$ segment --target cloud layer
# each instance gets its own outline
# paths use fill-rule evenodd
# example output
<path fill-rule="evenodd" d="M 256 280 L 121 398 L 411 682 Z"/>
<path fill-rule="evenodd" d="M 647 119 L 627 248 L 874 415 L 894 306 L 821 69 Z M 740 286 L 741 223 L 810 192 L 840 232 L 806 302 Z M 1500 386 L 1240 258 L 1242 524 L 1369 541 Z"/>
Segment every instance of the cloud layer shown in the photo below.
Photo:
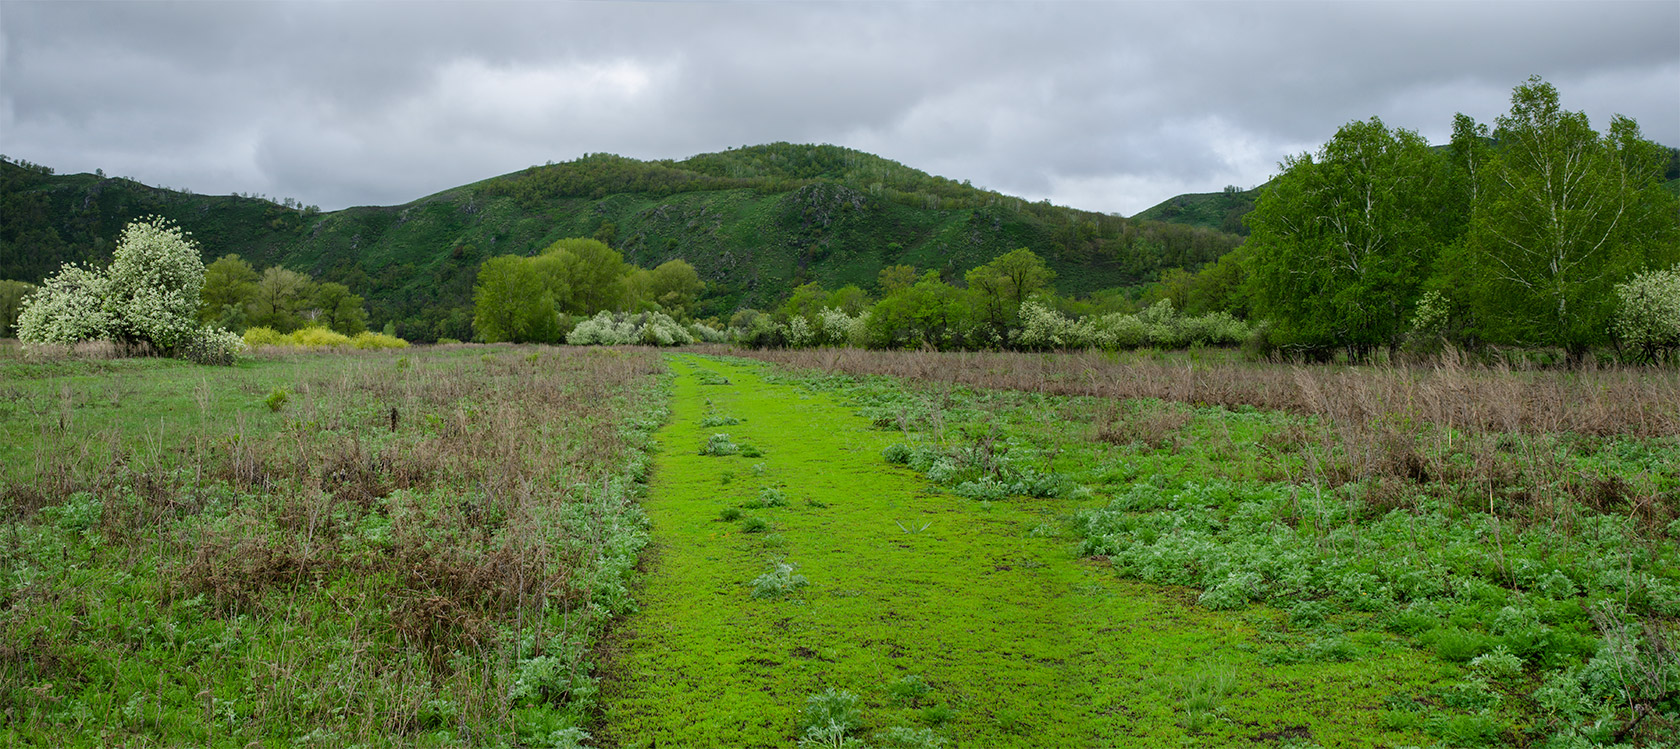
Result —
<path fill-rule="evenodd" d="M 1680 146 L 1680 5 L 1672 2 L 1014 3 L 397 3 L 77 3 L 0 1 L 0 152 L 70 172 L 96 169 L 206 193 L 258 192 L 333 208 L 395 203 L 526 166 L 598 151 L 661 159 L 773 141 L 836 143 L 870 151 L 928 171 L 1030 198 L 1128 216 L 1172 195 L 1262 183 L 1285 155 L 1315 148 L 1346 121 L 1374 116 L 1442 143 L 1456 111 L 1490 122 L 1507 108 L 1510 89 L 1535 73 L 1557 85 L 1569 109 L 1585 110 L 1601 128 L 1613 112 L 1636 118 L 1651 139 Z"/>

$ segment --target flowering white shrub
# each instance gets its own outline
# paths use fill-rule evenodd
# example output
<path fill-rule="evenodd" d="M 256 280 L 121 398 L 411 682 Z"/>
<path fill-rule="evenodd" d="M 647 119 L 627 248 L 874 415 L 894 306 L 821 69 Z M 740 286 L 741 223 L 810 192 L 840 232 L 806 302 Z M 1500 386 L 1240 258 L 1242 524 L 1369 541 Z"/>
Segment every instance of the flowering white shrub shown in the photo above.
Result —
<path fill-rule="evenodd" d="M 207 326 L 194 331 L 190 337 L 178 346 L 178 351 L 182 357 L 200 364 L 228 366 L 233 364 L 249 350 L 243 339 L 239 334 L 217 327 Z"/>
<path fill-rule="evenodd" d="M 621 321 L 614 313 L 603 311 L 591 318 L 578 323 L 568 335 L 566 341 L 572 345 L 625 345 L 639 342 L 640 337 L 635 325 L 627 319 Z"/>
<path fill-rule="evenodd" d="M 1657 360 L 1674 354 L 1680 347 L 1680 264 L 1671 269 L 1651 271 L 1639 274 L 1626 283 L 1618 284 L 1615 288 L 1619 303 L 1613 323 L 1614 332 L 1622 343 L 1632 347 L 1648 360 Z"/>
<path fill-rule="evenodd" d="M 182 230 L 158 216 L 128 224 L 124 231 L 108 271 L 104 306 L 111 323 L 111 334 L 120 340 L 147 341 L 165 350 L 171 350 L 193 337 L 198 328 L 195 316 L 200 303 L 205 271 L 198 249 Z"/>
<path fill-rule="evenodd" d="M 157 217 L 131 223 L 123 232 L 111 266 L 104 270 L 67 264 L 29 299 L 19 316 L 18 335 L 22 342 L 67 344 L 95 340 L 114 340 L 132 343 L 149 343 L 157 349 L 201 363 L 230 364 L 247 349 L 240 337 L 219 328 L 199 328 L 195 319 L 204 280 L 204 267 L 197 248 L 182 230 Z"/>
<path fill-rule="evenodd" d="M 816 342 L 816 332 L 802 316 L 794 316 L 786 324 L 786 337 L 787 343 L 790 347 L 799 348 L 807 347 Z"/>
<path fill-rule="evenodd" d="M 105 309 L 104 300 L 107 295 L 108 280 L 105 274 L 97 270 L 66 263 L 59 273 L 45 280 L 41 288 L 26 301 L 17 321 L 18 338 L 25 343 L 41 343 L 66 344 L 109 337 L 111 326 L 110 316 Z"/>
<path fill-rule="evenodd" d="M 819 313 L 817 331 L 817 344 L 822 345 L 833 345 L 838 346 L 847 344 L 850 339 L 855 319 L 841 310 L 833 308 L 825 308 Z"/>
<path fill-rule="evenodd" d="M 1059 313 L 1035 301 L 1027 301 L 1020 306 L 1020 327 L 1012 337 L 1019 346 L 1030 349 L 1055 349 L 1064 348 L 1074 345 L 1075 332 L 1074 325 Z"/>
<path fill-rule="evenodd" d="M 640 343 L 662 346 L 685 345 L 695 342 L 692 334 L 667 314 L 660 312 L 651 312 L 636 316 L 632 319 L 640 326 Z"/>
<path fill-rule="evenodd" d="M 1135 316 L 1146 326 L 1146 341 L 1148 345 L 1166 348 L 1179 347 L 1187 342 L 1179 323 L 1174 306 L 1169 299 L 1161 299 Z"/>
<path fill-rule="evenodd" d="M 696 341 L 708 343 L 726 343 L 728 339 L 728 334 L 704 324 L 696 322 L 689 325 L 687 329 Z"/>
<path fill-rule="evenodd" d="M 1099 317 L 1091 317 L 1081 322 L 1084 327 L 1083 334 L 1088 345 L 1106 349 L 1132 349 L 1143 345 L 1147 342 L 1149 330 L 1147 325 L 1135 315 L 1120 313 L 1112 313 Z"/>
<path fill-rule="evenodd" d="M 868 338 L 868 325 L 871 314 L 867 309 L 852 319 L 848 330 L 846 344 L 861 347 L 866 345 Z"/>
<path fill-rule="evenodd" d="M 641 344 L 666 346 L 691 344 L 695 339 L 694 335 L 668 315 L 658 312 L 637 314 L 615 313 L 603 311 L 591 318 L 581 322 L 566 336 L 566 343 L 573 345 L 628 345 Z"/>
<path fill-rule="evenodd" d="M 1215 312 L 1199 316 L 1179 318 L 1176 326 L 1183 343 L 1190 344 L 1198 343 L 1212 346 L 1237 345 L 1243 342 L 1251 332 L 1248 325 L 1223 312 Z"/>

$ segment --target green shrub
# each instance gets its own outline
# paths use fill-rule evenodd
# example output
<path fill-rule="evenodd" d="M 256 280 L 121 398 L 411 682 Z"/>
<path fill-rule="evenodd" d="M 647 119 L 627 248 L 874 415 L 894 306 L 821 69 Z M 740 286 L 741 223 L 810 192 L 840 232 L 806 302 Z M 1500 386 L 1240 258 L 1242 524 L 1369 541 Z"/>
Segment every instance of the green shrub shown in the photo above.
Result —
<path fill-rule="evenodd" d="M 819 693 L 808 697 L 800 713 L 800 746 L 838 747 L 861 746 L 861 742 L 850 735 L 862 725 L 857 696 L 851 692 L 830 687 Z"/>
<path fill-rule="evenodd" d="M 761 533 L 766 531 L 770 528 L 770 524 L 765 519 L 755 516 L 749 516 L 742 522 L 742 531 L 746 533 Z"/>
<path fill-rule="evenodd" d="M 349 337 L 325 327 L 314 326 L 301 329 L 288 335 L 287 339 L 290 345 L 308 348 L 317 348 L 338 347 L 350 345 L 351 341 Z"/>
<path fill-rule="evenodd" d="M 703 455 L 720 456 L 736 454 L 740 452 L 740 447 L 731 441 L 729 435 L 725 433 L 715 433 L 709 438 L 707 443 L 701 448 L 699 454 Z"/>
<path fill-rule="evenodd" d="M 913 705 L 919 700 L 931 692 L 932 688 L 918 674 L 908 674 L 889 685 L 888 692 L 896 703 L 906 705 Z"/>
<path fill-rule="evenodd" d="M 784 561 L 773 562 L 768 571 L 751 581 L 752 597 L 758 599 L 779 598 L 807 585 L 808 581 L 805 577 L 794 574 L 795 566 Z"/>
<path fill-rule="evenodd" d="M 1467 663 L 1479 656 L 1492 650 L 1497 642 L 1493 637 L 1479 632 L 1468 630 L 1455 626 L 1436 629 L 1424 634 L 1419 640 L 1433 647 L 1440 657 L 1450 662 Z"/>
<path fill-rule="evenodd" d="M 350 339 L 350 345 L 357 349 L 394 349 L 407 348 L 410 344 L 403 339 L 378 333 L 363 331 Z"/>
<path fill-rule="evenodd" d="M 1523 660 L 1502 646 L 1498 646 L 1491 651 L 1472 659 L 1469 664 L 1472 671 L 1484 678 L 1492 680 L 1514 679 L 1523 673 Z"/>
<path fill-rule="evenodd" d="M 284 388 L 276 386 L 264 400 L 265 405 L 273 412 L 278 412 L 285 406 L 289 399 L 289 392 Z"/>
<path fill-rule="evenodd" d="M 878 745 L 887 749 L 939 749 L 948 743 L 930 728 L 916 727 L 896 726 L 876 734 L 876 741 Z"/>
<path fill-rule="evenodd" d="M 272 328 L 263 326 L 248 328 L 243 335 L 243 341 L 247 346 L 254 348 L 265 346 L 288 345 L 289 341 L 285 335 L 280 333 Z"/>

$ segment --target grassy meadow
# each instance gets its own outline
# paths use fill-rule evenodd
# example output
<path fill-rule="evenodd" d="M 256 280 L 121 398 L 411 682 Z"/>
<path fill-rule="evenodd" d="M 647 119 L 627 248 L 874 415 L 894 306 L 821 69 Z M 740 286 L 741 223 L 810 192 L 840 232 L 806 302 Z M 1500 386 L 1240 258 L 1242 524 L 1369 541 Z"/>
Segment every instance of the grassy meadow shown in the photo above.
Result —
<path fill-rule="evenodd" d="M 1680 727 L 1680 372 L 1670 369 L 1509 370 L 1442 361 L 1429 368 L 1302 367 L 1244 362 L 1226 354 L 974 354 L 840 350 L 738 352 L 463 345 L 349 353 L 269 353 L 227 369 L 166 360 L 0 355 L 0 746 L 1154 747 L 1665 746 Z"/>
<path fill-rule="evenodd" d="M 32 746 L 362 746 L 555 745 L 581 736 L 595 680 L 592 656 L 598 636 L 612 619 L 630 609 L 629 574 L 647 537 L 635 497 L 648 469 L 647 438 L 664 416 L 657 355 L 640 351 L 447 347 L 400 353 L 275 355 L 225 369 L 159 359 L 5 359 L 0 365 L 0 462 L 5 472 L 0 504 L 8 525 L 0 550 L 0 744 Z"/>

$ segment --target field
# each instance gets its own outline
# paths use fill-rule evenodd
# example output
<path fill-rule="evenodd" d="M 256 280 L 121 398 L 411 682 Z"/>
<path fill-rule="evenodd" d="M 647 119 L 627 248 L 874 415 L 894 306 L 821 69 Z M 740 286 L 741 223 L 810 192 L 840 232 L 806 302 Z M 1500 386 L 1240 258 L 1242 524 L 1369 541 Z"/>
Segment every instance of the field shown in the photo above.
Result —
<path fill-rule="evenodd" d="M 0 357 L 0 448 L 9 531 L 0 548 L 0 739 L 18 745 L 795 746 L 1659 746 L 1679 725 L 1680 664 L 1672 648 L 1680 605 L 1680 373 L 1670 370 L 1508 371 L 1443 362 L 1429 369 L 1310 368 L 1240 362 L 1215 351 L 1158 356 L 887 353 L 854 351 L 720 352 L 454 346 L 390 353 L 275 356 L 220 370 L 158 360 Z"/>

